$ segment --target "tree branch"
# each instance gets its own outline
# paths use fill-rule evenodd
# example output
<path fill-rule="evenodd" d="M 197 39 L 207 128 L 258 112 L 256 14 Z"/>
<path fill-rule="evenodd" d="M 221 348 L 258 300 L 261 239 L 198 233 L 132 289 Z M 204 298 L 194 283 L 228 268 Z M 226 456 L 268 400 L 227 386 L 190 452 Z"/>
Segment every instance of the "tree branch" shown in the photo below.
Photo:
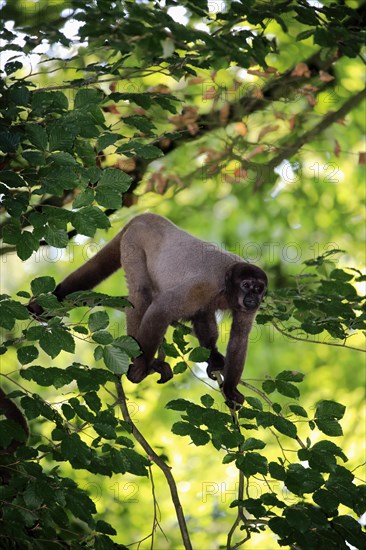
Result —
<path fill-rule="evenodd" d="M 312 339 L 298 337 L 291 334 L 280 328 L 278 324 L 273 320 L 271 322 L 275 329 L 283 335 L 291 339 L 298 341 L 309 343 L 319 344 L 324 345 L 350 349 L 356 351 L 363 352 L 361 353 L 366 353 L 366 349 L 358 348 L 348 345 L 344 343 L 343 344 L 334 342 L 324 342 Z"/>
<path fill-rule="evenodd" d="M 127 406 L 126 398 L 121 381 L 120 380 L 116 382 L 116 386 L 118 401 L 123 417 L 124 421 L 128 423 L 131 427 L 133 435 L 152 461 L 158 466 L 163 473 L 168 483 L 175 510 L 185 550 L 193 550 L 190 539 L 182 506 L 179 497 L 176 484 L 170 468 L 157 454 L 134 424 L 130 416 Z"/>

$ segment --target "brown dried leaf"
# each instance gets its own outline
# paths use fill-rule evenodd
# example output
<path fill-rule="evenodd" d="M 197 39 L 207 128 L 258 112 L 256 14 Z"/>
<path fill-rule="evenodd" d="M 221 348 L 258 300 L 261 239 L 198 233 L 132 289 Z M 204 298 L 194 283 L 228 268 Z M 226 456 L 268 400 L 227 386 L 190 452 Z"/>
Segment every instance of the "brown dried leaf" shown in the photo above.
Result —
<path fill-rule="evenodd" d="M 244 136 L 247 134 L 248 130 L 247 126 L 245 123 L 241 122 L 237 123 L 236 123 L 234 127 L 237 134 Z"/>
<path fill-rule="evenodd" d="M 214 100 L 217 96 L 217 91 L 215 87 L 213 86 L 211 86 L 207 88 L 203 94 L 203 99 L 206 100 Z"/>
<path fill-rule="evenodd" d="M 295 127 L 297 119 L 297 115 L 295 113 L 294 116 L 293 114 L 289 120 L 289 125 L 291 132 Z"/>
<path fill-rule="evenodd" d="M 257 139 L 259 141 L 266 135 L 271 132 L 276 131 L 279 127 L 279 125 L 269 125 L 265 127 L 260 131 L 260 132 Z"/>
<path fill-rule="evenodd" d="M 334 153 L 336 157 L 339 157 L 341 150 L 341 148 L 339 143 L 336 139 L 335 142 Z"/>
<path fill-rule="evenodd" d="M 334 77 L 327 72 L 322 70 L 320 70 L 319 73 L 320 80 L 324 82 L 329 82 L 335 79 L 334 78 Z"/>
<path fill-rule="evenodd" d="M 291 73 L 291 76 L 300 77 L 310 78 L 311 76 L 311 72 L 309 68 L 306 63 L 301 62 L 297 64 Z"/>
<path fill-rule="evenodd" d="M 220 122 L 222 125 L 226 125 L 229 119 L 230 109 L 230 104 L 226 102 L 220 110 Z"/>

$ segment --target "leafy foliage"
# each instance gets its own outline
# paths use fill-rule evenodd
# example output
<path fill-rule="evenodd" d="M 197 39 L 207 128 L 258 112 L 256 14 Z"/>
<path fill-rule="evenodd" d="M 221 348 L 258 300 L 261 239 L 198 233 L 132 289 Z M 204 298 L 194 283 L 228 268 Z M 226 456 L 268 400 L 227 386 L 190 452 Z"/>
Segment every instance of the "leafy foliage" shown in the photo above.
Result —
<path fill-rule="evenodd" d="M 359 136 L 349 128 L 359 126 L 359 104 L 366 95 L 353 76 L 360 71 L 365 34 L 365 12 L 362 4 L 290 2 L 182 2 L 80 1 L 41 3 L 13 1 L 3 6 L 0 30 L 4 60 L 0 90 L 0 228 L 4 255 L 14 251 L 23 262 L 45 246 L 64 249 L 75 235 L 92 238 L 98 229 L 109 230 L 111 213 L 134 203 L 139 195 L 153 193 L 171 199 L 198 180 L 204 192 L 192 190 L 190 212 L 216 212 L 215 201 L 222 200 L 222 211 L 239 227 L 243 217 L 231 216 L 233 200 L 248 210 L 268 186 L 274 199 L 284 190 L 293 197 L 284 199 L 281 214 L 290 228 L 297 225 L 297 208 L 325 200 L 326 210 L 343 212 L 336 224 L 347 227 L 346 210 L 352 211 L 352 232 L 359 212 L 358 198 L 324 194 L 324 184 L 338 184 L 338 159 L 346 145 L 351 155 L 358 155 L 360 168 L 353 167 L 352 180 L 356 180 L 364 165 Z M 19 403 L 30 425 L 31 437 L 28 441 L 18 423 L 6 417 L 0 421 L 0 472 L 1 476 L 0 547 L 50 548 L 114 548 L 115 527 L 100 518 L 91 496 L 71 479 L 70 471 L 102 478 L 116 476 L 150 477 L 154 503 L 153 535 L 158 526 L 151 463 L 166 473 L 168 457 L 145 447 L 144 455 L 135 450 L 135 441 L 145 441 L 132 421 L 119 420 L 118 405 L 126 419 L 125 402 L 114 385 L 140 351 L 133 338 L 115 335 L 107 308 L 124 309 L 131 306 L 125 298 L 92 291 L 76 292 L 60 304 L 52 293 L 57 282 L 50 276 L 35 277 L 27 291 L 0 296 L 2 378 L 18 388 L 8 396 Z M 302 372 L 285 370 L 254 385 L 243 383 L 251 393 L 237 415 L 221 409 L 210 394 L 204 393 L 199 402 L 175 398 L 166 407 L 181 414 L 171 431 L 201 448 L 209 445 L 225 465 L 236 467 L 240 490 L 230 506 L 238 510 L 237 520 L 228 536 L 227 548 L 238 547 L 230 541 L 237 526 L 249 537 L 266 529 L 278 536 L 279 545 L 300 548 L 363 548 L 366 544 L 363 530 L 357 520 L 366 510 L 365 488 L 348 468 L 346 453 L 329 438 L 341 436 L 345 406 L 330 398 L 319 401 L 313 409 L 299 404 Z M 338 267 L 337 245 L 305 262 L 304 271 L 289 278 L 278 265 L 272 266 L 272 289 L 256 323 L 270 325 L 290 339 L 353 348 L 352 339 L 365 329 L 365 304 L 356 289 L 365 278 L 359 269 Z M 180 324 L 162 348 L 178 376 L 208 359 L 208 350 L 191 345 L 189 328 Z M 78 360 L 78 341 L 89 343 L 96 366 Z M 26 305 L 31 295 L 44 310 L 41 324 L 29 316 Z M 268 214 L 271 229 L 279 213 L 275 208 L 264 213 L 261 205 L 256 231 Z M 267 488 L 256 498 L 249 495 L 249 483 L 261 479 Z M 72 19 L 78 36 L 70 38 L 66 26 Z M 304 239 L 316 231 L 302 220 Z M 278 444 L 281 455 L 275 460 L 270 445 Z M 292 496 L 289 502 L 281 496 L 278 485 Z M 175 217 L 179 218 L 188 198 L 183 198 Z M 226 240 L 230 246 L 235 237 L 232 225 Z M 183 21 L 178 21 L 173 9 L 183 9 Z M 340 125 L 336 139 L 327 129 Z M 318 152 L 327 160 L 321 167 Z M 346 61 L 350 61 L 351 85 Z M 48 53 L 38 54 L 45 44 Z"/>

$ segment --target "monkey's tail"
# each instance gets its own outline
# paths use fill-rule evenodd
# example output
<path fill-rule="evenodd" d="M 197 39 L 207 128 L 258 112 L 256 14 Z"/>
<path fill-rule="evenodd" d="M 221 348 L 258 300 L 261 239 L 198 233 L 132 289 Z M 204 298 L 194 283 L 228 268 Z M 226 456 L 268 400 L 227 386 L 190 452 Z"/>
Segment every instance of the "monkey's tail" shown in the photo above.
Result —
<path fill-rule="evenodd" d="M 121 267 L 121 258 L 120 245 L 122 236 L 127 226 L 119 233 L 93 257 L 86 262 L 86 263 L 66 277 L 56 288 L 54 293 L 60 302 L 70 293 L 82 290 L 90 290 Z"/>

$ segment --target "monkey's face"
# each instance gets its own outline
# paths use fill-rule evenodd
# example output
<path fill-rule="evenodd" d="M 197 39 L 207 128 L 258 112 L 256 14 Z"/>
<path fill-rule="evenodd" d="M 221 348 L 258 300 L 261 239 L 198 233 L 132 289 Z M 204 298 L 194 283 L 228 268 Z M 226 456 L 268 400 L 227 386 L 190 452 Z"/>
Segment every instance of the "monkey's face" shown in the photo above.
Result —
<path fill-rule="evenodd" d="M 226 294 L 228 302 L 233 310 L 253 312 L 259 307 L 267 288 L 267 277 L 264 271 L 256 266 L 249 264 L 241 264 L 234 264 L 228 271 L 226 275 Z"/>
<path fill-rule="evenodd" d="M 264 282 L 258 279 L 254 278 L 249 278 L 241 281 L 239 285 L 240 289 L 238 293 L 238 302 L 241 309 L 248 311 L 252 311 L 257 309 L 260 304 L 266 289 Z"/>

